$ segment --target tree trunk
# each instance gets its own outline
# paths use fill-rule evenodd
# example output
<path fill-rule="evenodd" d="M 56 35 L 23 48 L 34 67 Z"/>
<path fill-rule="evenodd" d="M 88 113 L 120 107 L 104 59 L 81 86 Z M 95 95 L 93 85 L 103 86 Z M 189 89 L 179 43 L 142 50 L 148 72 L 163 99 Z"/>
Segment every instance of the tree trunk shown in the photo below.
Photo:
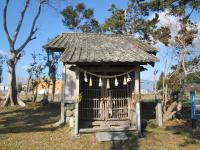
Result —
<path fill-rule="evenodd" d="M 178 105 L 176 101 L 175 101 L 172 103 L 171 104 L 167 109 L 167 110 L 163 115 L 163 121 L 165 122 L 171 119 L 172 119 L 173 115 L 177 112 L 177 107 Z"/>
<path fill-rule="evenodd" d="M 30 84 L 31 77 L 29 76 L 27 84 L 26 93 L 28 94 L 29 93 L 29 89 L 30 87 L 29 88 Z"/>
<path fill-rule="evenodd" d="M 55 91 L 56 79 L 54 78 L 52 78 L 52 101 L 54 101 Z"/>
<path fill-rule="evenodd" d="M 47 84 L 47 93 L 45 93 L 45 97 L 49 100 L 49 96 L 50 86 L 50 81 L 48 77 Z"/>
<path fill-rule="evenodd" d="M 8 84 L 8 93 L 7 100 L 9 101 L 8 104 L 9 102 L 11 106 L 13 106 L 17 104 L 17 96 L 16 81 L 16 76 L 15 69 L 15 65 L 12 65 L 8 64 L 8 81 L 9 79 Z"/>
<path fill-rule="evenodd" d="M 30 100 L 29 95 L 30 84 L 31 76 L 29 76 L 28 79 L 26 91 L 26 96 L 28 100 Z"/>
<path fill-rule="evenodd" d="M 10 61 L 9 59 L 7 63 L 8 67 L 8 92 L 6 98 L 6 99 L 3 104 L 3 106 L 11 105 L 12 106 L 16 105 L 25 106 L 25 103 L 21 101 L 18 97 L 18 95 L 16 85 L 16 73 L 15 69 L 16 65 L 12 59 L 10 59 Z"/>
<path fill-rule="evenodd" d="M 33 88 L 33 92 L 32 90 L 33 94 L 32 92 L 33 97 L 32 101 L 35 103 L 37 99 L 38 93 L 38 85 L 37 85 Z"/>
<path fill-rule="evenodd" d="M 175 76 L 179 77 L 180 81 L 180 90 L 178 94 L 178 99 L 172 103 L 171 104 L 167 109 L 167 111 L 163 113 L 165 114 L 164 115 L 163 120 L 166 121 L 167 121 L 172 118 L 174 114 L 182 109 L 182 102 L 184 98 L 185 88 L 186 84 L 187 74 L 185 68 L 185 58 L 186 52 L 185 50 L 181 50 L 179 57 L 179 59 L 177 67 L 175 72 L 176 72 Z M 167 94 L 167 84 L 166 87 L 166 93 L 165 97 Z M 165 99 L 165 102 L 167 102 L 167 99 Z M 165 107 L 166 105 L 168 103 L 165 103 Z"/>

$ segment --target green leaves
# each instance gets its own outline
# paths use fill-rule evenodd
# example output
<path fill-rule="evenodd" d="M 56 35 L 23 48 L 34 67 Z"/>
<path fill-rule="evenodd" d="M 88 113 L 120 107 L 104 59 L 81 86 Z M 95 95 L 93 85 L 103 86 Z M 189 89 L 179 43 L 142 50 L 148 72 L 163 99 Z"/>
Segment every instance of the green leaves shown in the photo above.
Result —
<path fill-rule="evenodd" d="M 90 9 L 86 9 L 83 14 L 83 17 L 86 19 L 91 19 L 92 18 L 94 13 L 93 10 L 94 9 L 88 8 Z"/>
<path fill-rule="evenodd" d="M 101 28 L 100 25 L 96 19 L 93 18 L 91 19 L 83 24 L 83 25 L 80 26 L 81 31 L 83 32 L 87 32 L 87 33 L 91 32 L 100 33 L 101 32 Z"/>
<path fill-rule="evenodd" d="M 64 25 L 68 27 L 68 28 L 73 30 L 74 29 L 78 28 L 79 22 L 80 24 L 80 19 L 76 10 L 74 10 L 72 6 L 69 6 L 65 8 L 61 13 L 64 17 L 63 24 L 64 22 Z"/>
<path fill-rule="evenodd" d="M 191 14 L 200 9 L 200 2 L 197 0 L 192 1 L 184 0 L 157 0 L 154 0 L 150 1 L 140 2 L 141 10 L 142 11 L 144 11 L 143 16 L 148 15 L 153 12 L 158 13 L 158 19 L 156 20 L 152 19 L 151 21 L 145 21 L 144 29 L 148 29 L 148 26 L 151 26 L 150 30 L 145 30 L 146 34 L 153 36 L 154 39 L 159 41 L 166 45 L 169 45 L 169 41 L 172 40 L 178 45 L 180 45 L 179 41 L 181 40 L 184 45 L 186 46 L 191 44 L 194 39 L 197 32 L 195 25 L 190 18 Z M 157 25 L 159 22 L 161 12 L 166 12 L 166 15 L 170 16 L 177 17 L 180 24 L 180 27 L 177 32 L 175 33 L 171 30 L 168 29 L 172 27 L 170 26 L 162 25 L 162 26 L 158 28 Z M 176 34 L 174 40 L 172 35 Z"/>
<path fill-rule="evenodd" d="M 61 13 L 64 17 L 63 22 L 65 26 L 74 31 L 91 32 L 105 32 L 117 34 L 129 33 L 137 35 L 140 39 L 147 40 L 154 43 L 158 41 L 163 43 L 164 45 L 168 46 L 170 41 L 173 41 L 173 43 L 180 44 L 178 41 L 182 40 L 186 46 L 191 44 L 196 35 L 197 31 L 195 27 L 195 23 L 190 20 L 191 14 L 195 11 L 199 12 L 200 8 L 200 4 L 199 0 L 188 1 L 186 0 L 181 1 L 179 0 L 153 0 L 149 1 L 141 0 L 129 0 L 127 9 L 120 9 L 114 4 L 111 5 L 108 11 L 111 11 L 111 16 L 105 20 L 104 24 L 100 24 L 94 17 L 94 11 L 92 8 L 88 8 L 82 3 L 77 4 L 75 7 L 69 6 L 64 9 Z M 160 21 L 164 15 L 161 16 L 161 13 L 166 13 L 170 19 L 170 16 L 179 18 L 176 20 L 178 25 L 180 24 L 180 28 L 174 34 L 170 25 L 158 25 Z M 150 16 L 155 13 L 155 17 L 150 19 Z"/>
<path fill-rule="evenodd" d="M 152 33 L 152 37 L 153 36 L 155 40 L 161 41 L 164 45 L 168 46 L 169 44 L 169 40 L 171 37 L 170 33 L 170 29 L 167 27 L 160 27 L 160 28 L 156 30 L 156 31 Z"/>
<path fill-rule="evenodd" d="M 76 11 L 82 13 L 83 13 L 85 9 L 85 5 L 82 3 L 80 3 L 75 6 L 76 7 Z"/>
<path fill-rule="evenodd" d="M 126 26 L 124 11 L 121 9 L 112 8 L 112 5 L 111 8 L 108 10 L 112 11 L 112 16 L 110 18 L 106 19 L 106 20 L 102 27 L 103 31 L 106 32 L 108 31 L 116 34 L 123 34 L 121 33 L 126 32 L 126 28 L 125 28 Z"/>
<path fill-rule="evenodd" d="M 64 9 L 63 9 L 61 13 L 64 18 L 63 21 L 64 25 L 70 29 L 70 30 L 86 32 L 101 32 L 101 28 L 99 23 L 94 17 L 94 10 L 90 8 L 87 9 L 83 3 L 80 3 L 75 6 L 76 7 L 69 6 Z"/>

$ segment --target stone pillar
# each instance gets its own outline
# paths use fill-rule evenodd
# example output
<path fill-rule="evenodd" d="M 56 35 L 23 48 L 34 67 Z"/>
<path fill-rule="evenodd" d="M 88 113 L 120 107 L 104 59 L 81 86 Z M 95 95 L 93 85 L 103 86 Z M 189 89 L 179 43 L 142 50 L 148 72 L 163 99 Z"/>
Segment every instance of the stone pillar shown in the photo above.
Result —
<path fill-rule="evenodd" d="M 61 104 L 61 118 L 60 119 L 61 123 L 64 123 L 65 121 L 65 103 L 64 102 L 65 98 L 64 94 L 65 96 L 64 92 L 65 94 L 65 87 L 64 89 L 65 85 L 65 65 L 63 62 L 62 67 L 62 89 Z"/>
<path fill-rule="evenodd" d="M 156 107 L 156 119 L 158 126 L 162 126 L 163 125 L 162 114 L 162 106 L 160 101 L 158 101 Z"/>
<path fill-rule="evenodd" d="M 65 109 L 66 123 L 68 123 L 70 127 L 74 128 L 74 127 L 75 121 L 74 123 L 75 117 L 74 119 L 75 110 L 74 112 L 75 106 L 75 97 L 77 96 L 76 89 L 76 74 L 74 70 L 71 70 L 71 65 L 65 64 L 65 74 L 64 72 L 65 79 L 63 87 L 64 89 L 64 95 Z"/>
<path fill-rule="evenodd" d="M 79 98 L 79 72 L 78 68 L 74 68 L 74 70 L 71 70 L 71 65 L 64 64 L 63 67 L 63 76 L 62 87 L 63 85 L 62 91 L 61 110 L 61 116 L 62 120 L 69 124 L 70 127 L 74 130 L 73 134 L 75 133 L 77 136 L 78 132 L 78 115 L 79 111 L 77 99 Z"/>
<path fill-rule="evenodd" d="M 74 113 L 75 117 L 75 126 L 74 127 L 75 135 L 78 135 L 79 133 L 79 125 L 78 127 L 79 121 L 78 123 L 79 117 L 79 74 L 80 76 L 79 71 L 80 70 L 76 69 L 76 88 L 75 92 L 78 97 L 77 96 L 77 100 L 75 106 L 75 115 Z"/>
<path fill-rule="evenodd" d="M 137 130 L 140 135 L 141 131 L 141 121 L 140 106 L 140 71 L 139 66 L 137 69 L 136 67 L 135 74 L 135 85 L 134 89 L 136 96 L 136 124 Z"/>

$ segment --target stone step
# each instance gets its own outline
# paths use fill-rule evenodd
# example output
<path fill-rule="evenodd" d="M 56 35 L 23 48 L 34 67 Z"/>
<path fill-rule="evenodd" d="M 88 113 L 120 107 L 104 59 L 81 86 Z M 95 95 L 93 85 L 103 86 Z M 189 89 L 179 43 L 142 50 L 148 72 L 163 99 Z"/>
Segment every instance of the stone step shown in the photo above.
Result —
<path fill-rule="evenodd" d="M 121 141 L 128 140 L 128 137 L 125 132 L 99 132 L 97 133 L 96 134 L 96 139 L 98 142 L 109 141 Z"/>
<path fill-rule="evenodd" d="M 101 127 L 97 128 L 84 128 L 79 130 L 80 133 L 87 133 L 102 132 L 114 132 L 123 131 L 127 131 L 136 130 L 136 128 L 134 127 L 114 127 L 104 128 Z"/>

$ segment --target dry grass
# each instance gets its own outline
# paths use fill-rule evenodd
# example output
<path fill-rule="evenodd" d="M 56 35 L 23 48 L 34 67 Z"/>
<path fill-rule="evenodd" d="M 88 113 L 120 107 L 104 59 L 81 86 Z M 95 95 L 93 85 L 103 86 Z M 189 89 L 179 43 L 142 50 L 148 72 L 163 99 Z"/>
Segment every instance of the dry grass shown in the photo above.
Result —
<path fill-rule="evenodd" d="M 38 104 L 30 104 L 25 108 L 21 108 L 17 107 L 13 108 L 10 107 L 6 108 L 0 108 L 0 149 L 3 150 L 11 149 L 12 150 L 19 149 L 23 150 L 30 149 L 41 149 L 78 150 L 124 150 L 122 149 L 132 150 L 136 149 L 141 150 L 176 150 L 181 149 L 198 150 L 200 146 L 199 138 L 200 133 L 196 131 L 196 135 L 191 133 L 190 125 L 185 121 L 173 121 L 169 122 L 166 126 L 161 128 L 157 128 L 151 122 L 149 125 L 145 134 L 145 137 L 141 138 L 137 138 L 134 133 L 129 133 L 130 139 L 125 142 L 101 142 L 103 143 L 96 142 L 94 134 L 82 135 L 80 137 L 76 137 L 72 136 L 72 130 L 67 126 L 65 126 L 58 128 L 53 127 L 52 124 L 56 122 L 59 118 L 60 107 L 58 103 L 52 103 L 45 107 L 43 107 Z"/>
<path fill-rule="evenodd" d="M 154 128 L 154 126 L 150 127 L 150 124 L 147 130 L 146 137 L 143 138 L 139 140 L 139 149 L 143 150 L 147 149 L 150 150 L 154 150 L 156 149 L 161 150 L 159 149 L 166 150 L 191 150 L 199 150 L 200 144 L 200 137 L 192 135 L 192 131 L 188 122 L 181 120 L 182 121 L 175 120 L 168 122 L 164 127 L 160 128 Z M 199 134 L 199 131 L 198 131 L 193 132 Z"/>

